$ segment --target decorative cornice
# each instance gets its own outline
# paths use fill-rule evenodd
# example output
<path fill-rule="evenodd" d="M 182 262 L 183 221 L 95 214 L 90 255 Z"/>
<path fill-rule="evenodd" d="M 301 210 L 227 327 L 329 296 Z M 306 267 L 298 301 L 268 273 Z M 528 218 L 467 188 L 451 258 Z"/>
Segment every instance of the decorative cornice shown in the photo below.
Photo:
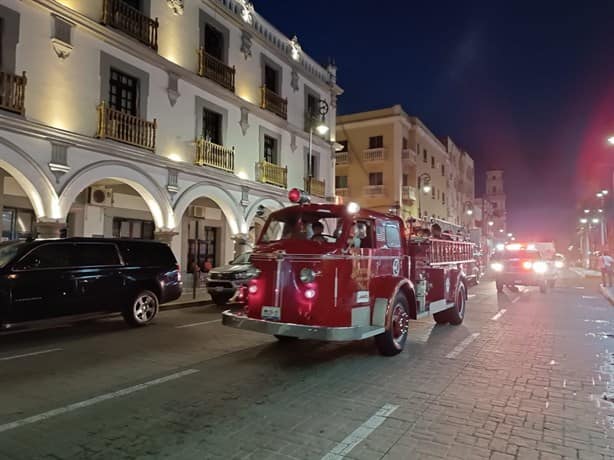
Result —
<path fill-rule="evenodd" d="M 127 38 L 123 35 L 66 6 L 61 4 L 55 0 L 26 0 L 66 19 L 82 29 L 91 33 L 98 38 L 119 49 L 168 73 L 172 73 L 195 87 L 222 99 L 238 107 L 243 106 L 249 106 L 250 112 L 262 119 L 287 131 L 292 132 L 306 141 L 310 138 L 301 128 L 293 125 L 270 112 L 261 108 L 258 104 L 254 104 L 226 90 L 211 80 L 199 76 L 195 73 L 164 58 L 151 49 L 135 40 Z M 320 143 L 322 147 L 329 144 L 314 137 L 314 142 Z"/>
<path fill-rule="evenodd" d="M 14 133 L 52 142 L 67 144 L 74 148 L 79 148 L 112 157 L 140 164 L 145 164 L 167 170 L 172 169 L 179 171 L 184 175 L 194 176 L 196 182 L 204 180 L 223 189 L 228 189 L 229 185 L 240 191 L 243 185 L 260 194 L 268 196 L 278 196 L 285 199 L 287 191 L 274 186 L 240 178 L 233 174 L 210 168 L 202 167 L 181 162 L 176 162 L 141 149 L 113 141 L 94 138 L 71 132 L 58 129 L 8 113 L 0 112 L 0 129 Z M 36 167 L 40 169 L 39 163 L 34 163 Z"/>

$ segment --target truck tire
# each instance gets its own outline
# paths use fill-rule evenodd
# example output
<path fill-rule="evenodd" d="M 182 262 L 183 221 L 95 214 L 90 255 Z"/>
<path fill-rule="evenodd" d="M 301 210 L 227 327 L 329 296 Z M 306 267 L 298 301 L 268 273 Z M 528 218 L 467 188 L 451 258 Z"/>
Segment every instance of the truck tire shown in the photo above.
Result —
<path fill-rule="evenodd" d="M 212 299 L 213 302 L 218 306 L 222 307 L 226 305 L 231 298 L 232 296 L 225 294 L 211 293 L 210 295 Z"/>
<path fill-rule="evenodd" d="M 375 343 L 380 353 L 385 356 L 393 356 L 399 354 L 403 349 L 406 341 L 409 321 L 409 308 L 407 298 L 401 293 L 397 293 L 392 302 L 392 308 L 385 332 L 375 336 Z"/>
<path fill-rule="evenodd" d="M 143 290 L 138 293 L 121 313 L 125 321 L 132 327 L 140 327 L 146 325 L 152 321 L 158 313 L 159 307 L 159 301 L 155 293 L 148 290 Z"/>
<path fill-rule="evenodd" d="M 454 307 L 448 309 L 434 314 L 433 317 L 437 324 L 444 324 L 449 323 L 452 325 L 459 325 L 463 322 L 466 305 L 466 289 L 464 283 L 461 283 L 456 293 Z"/>
<path fill-rule="evenodd" d="M 496 288 L 498 293 L 502 293 L 503 292 L 503 288 L 504 286 L 502 282 L 496 281 Z"/>

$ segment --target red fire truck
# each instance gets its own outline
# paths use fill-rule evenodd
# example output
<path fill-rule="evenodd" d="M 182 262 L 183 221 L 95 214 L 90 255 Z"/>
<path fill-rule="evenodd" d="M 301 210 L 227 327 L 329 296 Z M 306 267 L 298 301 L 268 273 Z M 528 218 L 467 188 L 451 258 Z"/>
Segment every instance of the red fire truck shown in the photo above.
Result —
<path fill-rule="evenodd" d="M 380 353 L 391 356 L 403 350 L 407 337 L 409 320 L 432 314 L 436 322 L 457 325 L 463 321 L 467 297 L 466 267 L 473 263 L 473 243 L 410 237 L 411 230 L 399 217 L 362 209 L 358 205 L 310 204 L 303 192 L 295 189 L 289 192 L 289 200 L 299 204 L 270 213 L 251 258 L 258 275 L 248 283 L 247 303 L 241 312 L 224 311 L 223 325 L 275 335 L 279 340 L 310 339 L 329 341 L 349 341 L 374 337 Z"/>

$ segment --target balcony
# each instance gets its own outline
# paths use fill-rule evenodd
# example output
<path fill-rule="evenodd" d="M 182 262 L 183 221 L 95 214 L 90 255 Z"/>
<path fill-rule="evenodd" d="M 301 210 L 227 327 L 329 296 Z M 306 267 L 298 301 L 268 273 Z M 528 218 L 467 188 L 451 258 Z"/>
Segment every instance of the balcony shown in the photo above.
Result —
<path fill-rule="evenodd" d="M 385 149 L 383 148 L 376 148 L 372 149 L 367 149 L 363 151 L 363 161 L 381 161 L 385 160 Z"/>
<path fill-rule="evenodd" d="M 403 186 L 402 189 L 402 196 L 403 200 L 410 200 L 415 202 L 417 199 L 417 191 L 416 187 L 410 186 Z"/>
<path fill-rule="evenodd" d="M 403 149 L 401 153 L 402 159 L 404 161 L 406 161 L 412 164 L 416 164 L 417 159 L 417 155 L 415 151 L 411 149 Z"/>
<path fill-rule="evenodd" d="M 263 85 L 261 88 L 261 108 L 269 111 L 275 114 L 284 119 L 287 119 L 287 99 L 283 98 L 274 92 L 270 90 Z"/>
<path fill-rule="evenodd" d="M 0 109 L 24 115 L 25 111 L 25 92 L 27 81 L 26 74 L 24 71 L 21 76 L 3 72 L 0 72 Z"/>
<path fill-rule="evenodd" d="M 156 134 L 157 124 L 155 119 L 151 122 L 137 117 L 111 108 L 103 101 L 98 107 L 98 125 L 96 138 L 105 139 L 109 139 L 154 151 L 156 143 Z"/>
<path fill-rule="evenodd" d="M 230 67 L 215 57 L 207 53 L 204 48 L 201 47 L 198 52 L 199 59 L 198 70 L 198 75 L 209 79 L 217 83 L 232 92 L 235 92 L 235 77 L 236 71 L 234 66 Z"/>
<path fill-rule="evenodd" d="M 336 152 L 335 155 L 336 164 L 338 165 L 349 164 L 349 152 Z"/>
<path fill-rule="evenodd" d="M 123 32 L 156 51 L 158 48 L 158 30 L 159 24 L 157 18 L 153 20 L 145 15 L 140 11 L 127 4 L 121 0 L 103 0 L 103 10 L 102 23 L 117 29 Z"/>
<path fill-rule="evenodd" d="M 371 185 L 363 187 L 363 191 L 364 195 L 368 197 L 376 197 L 385 195 L 385 187 L 382 185 Z"/>
<path fill-rule="evenodd" d="M 284 188 L 287 188 L 287 167 L 283 167 L 263 160 L 256 163 L 256 177 L 257 181 L 264 183 L 273 185 Z"/>
<path fill-rule="evenodd" d="M 199 166 L 207 166 L 229 172 L 234 172 L 234 147 L 230 148 L 222 146 L 204 139 L 205 138 L 198 138 L 196 145 L 196 149 L 195 164 Z"/>
<path fill-rule="evenodd" d="M 304 178 L 304 188 L 307 193 L 317 196 L 322 197 L 326 197 L 326 189 L 324 180 L 319 180 L 313 177 Z"/>
<path fill-rule="evenodd" d="M 346 197 L 350 196 L 350 192 L 349 188 L 345 187 L 347 188 L 336 188 L 335 194 L 338 196 L 342 197 Z"/>

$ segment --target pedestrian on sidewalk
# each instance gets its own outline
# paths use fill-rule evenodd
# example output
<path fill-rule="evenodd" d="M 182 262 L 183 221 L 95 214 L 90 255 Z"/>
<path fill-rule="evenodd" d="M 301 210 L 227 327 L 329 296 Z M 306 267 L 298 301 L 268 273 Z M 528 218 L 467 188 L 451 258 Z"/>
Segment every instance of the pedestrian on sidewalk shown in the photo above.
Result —
<path fill-rule="evenodd" d="M 600 257 L 599 255 L 598 262 L 602 277 L 602 286 L 606 287 L 607 286 L 612 287 L 613 274 L 614 266 L 614 260 L 607 251 L 604 251 Z"/>

